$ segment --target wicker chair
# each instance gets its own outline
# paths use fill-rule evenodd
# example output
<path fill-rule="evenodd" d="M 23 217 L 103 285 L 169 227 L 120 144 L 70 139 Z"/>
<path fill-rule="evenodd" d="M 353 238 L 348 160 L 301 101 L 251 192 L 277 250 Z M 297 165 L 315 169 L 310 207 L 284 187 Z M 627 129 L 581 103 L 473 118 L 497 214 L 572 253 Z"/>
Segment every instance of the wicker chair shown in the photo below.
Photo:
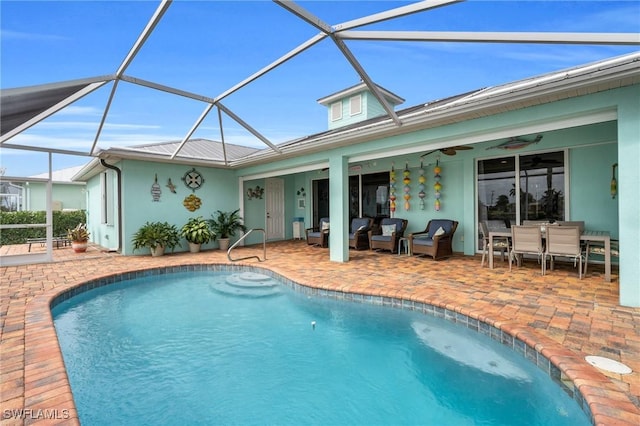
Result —
<path fill-rule="evenodd" d="M 398 242 L 401 237 L 403 237 L 408 223 L 407 219 L 395 218 L 383 218 L 378 228 L 368 231 L 369 246 L 371 250 L 388 250 L 395 254 L 398 248 Z M 387 225 L 392 231 L 390 234 L 385 232 Z"/>
<path fill-rule="evenodd" d="M 306 229 L 306 240 L 309 245 L 316 245 L 324 248 L 328 247 L 329 225 L 329 217 L 325 217 L 320 219 L 318 226 Z"/>
<path fill-rule="evenodd" d="M 350 231 L 349 236 L 349 247 L 358 250 L 365 249 L 369 248 L 369 243 L 368 232 L 372 227 L 374 222 L 373 218 L 356 218 L 352 219 Z"/>
<path fill-rule="evenodd" d="M 453 237 L 458 225 L 457 221 L 445 219 L 435 219 L 429 221 L 424 231 L 410 234 L 408 238 L 411 254 L 416 255 L 422 255 L 431 256 L 435 261 L 453 255 L 452 247 Z"/>

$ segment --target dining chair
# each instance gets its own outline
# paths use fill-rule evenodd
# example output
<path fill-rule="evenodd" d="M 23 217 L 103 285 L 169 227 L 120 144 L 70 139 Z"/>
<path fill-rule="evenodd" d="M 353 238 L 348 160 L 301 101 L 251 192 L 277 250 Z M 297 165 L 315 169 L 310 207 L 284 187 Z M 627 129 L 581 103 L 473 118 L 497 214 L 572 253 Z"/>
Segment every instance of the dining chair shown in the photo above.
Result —
<path fill-rule="evenodd" d="M 503 262 L 505 253 L 509 253 L 509 237 L 494 237 L 493 241 L 489 241 L 489 227 L 486 221 L 479 221 L 479 227 L 480 231 L 482 240 L 482 255 L 481 266 L 482 268 L 489 252 L 489 246 L 493 243 L 493 249 L 501 252 L 501 258 Z"/>
<path fill-rule="evenodd" d="M 511 272 L 513 259 L 515 258 L 519 267 L 522 261 L 521 259 L 524 254 L 529 254 L 536 255 L 538 259 L 538 262 L 542 264 L 541 269 L 543 276 L 545 273 L 545 262 L 543 261 L 544 255 L 542 235 L 540 226 L 522 226 L 512 225 L 511 230 L 512 234 L 511 241 L 511 248 L 509 256 L 509 268 Z"/>
<path fill-rule="evenodd" d="M 583 221 L 557 221 L 559 222 L 555 222 L 560 226 L 569 226 L 578 227 L 580 231 L 580 233 L 584 232 L 585 226 L 585 222 Z"/>
<path fill-rule="evenodd" d="M 580 239 L 581 232 L 579 226 L 555 226 L 546 228 L 546 248 L 543 263 L 544 265 L 548 256 L 550 259 L 550 269 L 554 270 L 554 256 L 573 258 L 575 267 L 579 260 L 579 278 L 582 279 L 583 265 L 583 250 Z"/>

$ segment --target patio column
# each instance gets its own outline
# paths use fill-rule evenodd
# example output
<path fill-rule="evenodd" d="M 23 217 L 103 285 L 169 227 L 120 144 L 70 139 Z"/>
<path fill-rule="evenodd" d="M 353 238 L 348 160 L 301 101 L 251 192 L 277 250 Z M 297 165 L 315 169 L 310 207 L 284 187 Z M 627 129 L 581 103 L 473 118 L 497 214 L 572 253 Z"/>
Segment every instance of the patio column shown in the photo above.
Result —
<path fill-rule="evenodd" d="M 634 307 L 640 307 L 640 263 L 640 243 L 640 222 L 638 215 L 640 204 L 639 190 L 640 186 L 640 168 L 637 161 L 640 157 L 640 127 L 637 122 L 640 115 L 640 87 L 635 85 L 630 94 L 621 101 L 618 107 L 618 186 L 620 255 L 619 257 L 620 305 Z"/>
<path fill-rule="evenodd" d="M 348 241 L 349 214 L 348 193 L 348 185 L 349 181 L 348 170 L 348 158 L 340 155 L 335 155 L 329 158 L 329 168 L 330 228 L 329 238 L 330 260 L 338 262 L 345 262 L 349 260 Z"/>

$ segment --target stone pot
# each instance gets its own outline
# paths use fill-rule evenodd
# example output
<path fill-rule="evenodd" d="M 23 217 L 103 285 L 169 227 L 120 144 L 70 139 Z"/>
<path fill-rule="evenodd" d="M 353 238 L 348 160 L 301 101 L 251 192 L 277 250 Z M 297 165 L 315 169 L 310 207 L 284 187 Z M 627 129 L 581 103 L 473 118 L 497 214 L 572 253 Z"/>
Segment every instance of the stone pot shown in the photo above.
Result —
<path fill-rule="evenodd" d="M 200 252 L 201 248 L 201 244 L 196 243 L 188 242 L 189 246 L 189 249 L 191 253 L 196 253 Z"/>
<path fill-rule="evenodd" d="M 230 238 L 220 238 L 218 239 L 219 243 L 219 247 L 221 251 L 222 250 L 227 251 L 229 247 Z"/>
<path fill-rule="evenodd" d="M 163 246 L 156 246 L 156 248 L 150 248 L 151 254 L 154 257 L 162 256 L 164 255 L 165 247 Z"/>

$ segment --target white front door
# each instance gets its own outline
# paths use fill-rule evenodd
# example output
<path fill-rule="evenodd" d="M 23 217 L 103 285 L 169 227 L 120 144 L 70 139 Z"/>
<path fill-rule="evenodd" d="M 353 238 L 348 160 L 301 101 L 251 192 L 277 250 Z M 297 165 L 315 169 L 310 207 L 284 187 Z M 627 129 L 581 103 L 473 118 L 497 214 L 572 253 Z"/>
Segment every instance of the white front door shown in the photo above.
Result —
<path fill-rule="evenodd" d="M 266 236 L 267 240 L 277 240 L 285 238 L 285 212 L 284 189 L 284 179 L 272 178 L 266 180 Z"/>

